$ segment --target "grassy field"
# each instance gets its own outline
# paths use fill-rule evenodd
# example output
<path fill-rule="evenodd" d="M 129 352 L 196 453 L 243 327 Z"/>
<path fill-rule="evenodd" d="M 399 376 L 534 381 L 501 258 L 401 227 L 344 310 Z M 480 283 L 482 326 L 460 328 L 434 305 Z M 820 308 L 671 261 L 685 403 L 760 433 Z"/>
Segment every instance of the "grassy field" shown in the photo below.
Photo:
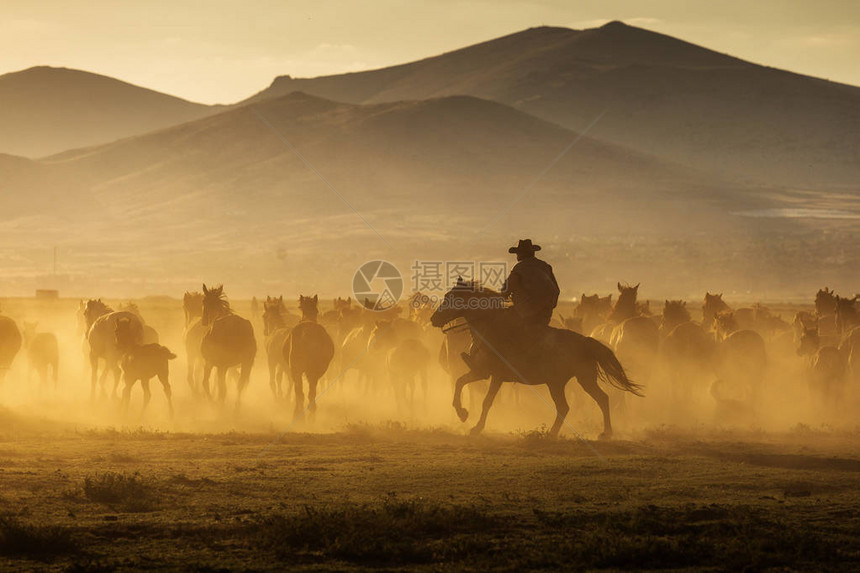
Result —
<path fill-rule="evenodd" d="M 330 434 L 288 434 L 275 443 L 275 434 L 191 434 L 145 431 L 39 429 L 7 412 L 0 427 L 0 570 L 114 571 L 157 568 L 177 571 L 414 569 L 439 571 L 492 570 L 690 569 L 695 570 L 860 570 L 860 458 L 857 433 L 817 431 L 802 427 L 784 434 L 643 432 L 632 441 L 586 442 L 571 439 L 549 442 L 541 431 L 493 434 L 475 440 L 443 430 L 413 430 L 399 424 L 355 425 Z"/>

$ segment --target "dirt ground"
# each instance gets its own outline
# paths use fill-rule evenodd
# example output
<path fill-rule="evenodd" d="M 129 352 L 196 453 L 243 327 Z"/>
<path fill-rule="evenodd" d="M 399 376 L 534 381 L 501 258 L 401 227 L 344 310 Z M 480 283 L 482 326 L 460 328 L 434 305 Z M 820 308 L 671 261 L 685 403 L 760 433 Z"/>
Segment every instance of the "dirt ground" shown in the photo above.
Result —
<path fill-rule="evenodd" d="M 0 427 L 0 561 L 1 570 L 96 571 L 151 569 L 194 571 L 358 570 L 371 568 L 433 570 L 590 570 L 594 569 L 713 570 L 860 570 L 860 457 L 857 433 L 817 431 L 802 427 L 783 434 L 717 432 L 681 435 L 669 429 L 644 432 L 630 441 L 584 442 L 572 437 L 550 442 L 542 431 L 492 434 L 474 439 L 443 430 L 412 430 L 400 424 L 353 425 L 329 434 L 188 434 L 164 432 L 39 428 L 7 411 Z"/>
<path fill-rule="evenodd" d="M 545 388 L 505 386 L 492 410 L 484 437 L 467 437 L 483 393 L 464 396 L 473 417 L 464 425 L 453 416 L 450 381 L 439 370 L 431 371 L 430 388 L 412 411 L 400 410 L 389 396 L 360 394 L 353 377 L 329 379 L 314 423 L 292 425 L 292 406 L 272 399 L 262 349 L 240 412 L 233 409 L 235 390 L 232 383 L 224 407 L 194 400 L 186 383 L 182 340 L 183 314 L 178 300 L 146 299 L 138 301 L 147 320 L 180 356 L 171 366 L 176 416 L 169 418 L 163 393 L 154 382 L 151 407 L 143 414 L 139 387 L 134 392 L 128 417 L 110 397 L 89 401 L 89 381 L 75 319 L 77 301 L 2 300 L 3 312 L 19 321 L 40 320 L 40 329 L 57 332 L 62 352 L 59 384 L 55 390 L 27 377 L 25 358 L 19 357 L 0 389 L 0 571 L 127 571 L 148 569 L 194 571 L 364 570 L 369 569 L 446 571 L 611 570 L 629 569 L 731 571 L 860 570 L 860 432 L 851 403 L 841 404 L 841 417 L 816 410 L 803 377 L 803 365 L 790 348 L 773 354 L 764 409 L 757 418 L 729 418 L 715 408 L 705 385 L 682 407 L 672 405 L 658 380 L 647 386 L 646 398 L 622 401 L 613 393 L 614 440 L 595 441 L 603 427 L 598 407 L 572 382 L 569 392 L 572 409 L 559 441 L 548 440 L 545 429 L 555 414 Z M 240 313 L 249 313 L 247 302 L 236 305 Z"/>

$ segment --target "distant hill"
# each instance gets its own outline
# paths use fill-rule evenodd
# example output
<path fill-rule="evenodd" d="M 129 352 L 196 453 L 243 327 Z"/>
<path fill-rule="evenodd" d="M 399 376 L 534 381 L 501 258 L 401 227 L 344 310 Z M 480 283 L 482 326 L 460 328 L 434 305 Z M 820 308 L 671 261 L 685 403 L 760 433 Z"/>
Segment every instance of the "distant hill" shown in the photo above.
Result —
<path fill-rule="evenodd" d="M 367 105 L 346 104 L 295 93 L 109 144 L 69 151 L 37 161 L 11 160 L 26 170 L 0 199 L 0 239 L 22 248 L 18 256 L 55 241 L 75 251 L 84 281 L 108 280 L 126 284 L 157 277 L 176 282 L 218 271 L 215 279 L 247 285 L 249 280 L 295 281 L 296 287 L 326 289 L 332 284 L 349 284 L 347 275 L 369 257 L 378 256 L 401 263 L 406 270 L 414 257 L 449 257 L 467 251 L 498 259 L 511 236 L 532 232 L 562 242 L 571 234 L 638 234 L 649 237 L 691 233 L 733 224 L 732 209 L 772 205 L 750 190 L 722 184 L 696 172 L 578 134 L 495 102 L 464 96 Z"/>
<path fill-rule="evenodd" d="M 848 188 L 855 194 L 860 176 L 860 89 L 754 64 L 667 36 L 614 21 L 599 28 L 580 31 L 563 28 L 535 28 L 423 60 L 378 70 L 306 79 L 281 76 L 249 102 L 300 91 L 343 102 L 372 103 L 431 98 L 464 94 L 500 102 L 571 129 L 583 129 L 605 110 L 606 114 L 590 133 L 593 137 L 738 180 L 803 188 Z"/>
<path fill-rule="evenodd" d="M 196 119 L 218 111 L 218 107 L 195 103 L 123 82 L 112 78 L 82 71 L 63 68 L 35 67 L 29 69 L 0 76 L 0 153 L 34 157 L 40 157 L 68 149 L 103 143 Z"/>

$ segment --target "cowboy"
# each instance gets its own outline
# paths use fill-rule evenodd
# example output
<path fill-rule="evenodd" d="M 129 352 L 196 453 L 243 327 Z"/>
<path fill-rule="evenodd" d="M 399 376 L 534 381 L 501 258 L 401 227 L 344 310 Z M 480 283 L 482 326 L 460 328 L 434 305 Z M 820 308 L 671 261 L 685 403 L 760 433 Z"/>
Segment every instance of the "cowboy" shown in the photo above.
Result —
<path fill-rule="evenodd" d="M 531 239 L 519 240 L 518 246 L 509 248 L 509 253 L 517 255 L 518 262 L 513 268 L 501 292 L 504 297 L 512 299 L 513 307 L 507 311 L 513 319 L 509 324 L 515 325 L 512 334 L 519 330 L 522 335 L 515 335 L 493 351 L 508 359 L 516 356 L 523 357 L 523 349 L 526 358 L 532 359 L 539 350 L 537 343 L 550 321 L 559 296 L 559 288 L 550 265 L 535 257 L 534 253 L 542 248 L 538 245 L 533 245 Z M 461 353 L 462 360 L 472 370 L 476 370 L 473 358 L 482 344 L 475 342 L 468 352 Z M 527 345 L 533 348 L 526 349 Z"/>
<path fill-rule="evenodd" d="M 519 240 L 518 246 L 509 248 L 509 253 L 517 255 L 518 262 L 513 268 L 502 290 L 502 295 L 512 300 L 514 309 L 522 320 L 526 327 L 539 326 L 548 326 L 557 303 L 560 291 L 557 281 L 549 264 L 537 258 L 534 253 L 541 250 L 540 245 L 533 245 L 530 239 Z"/>

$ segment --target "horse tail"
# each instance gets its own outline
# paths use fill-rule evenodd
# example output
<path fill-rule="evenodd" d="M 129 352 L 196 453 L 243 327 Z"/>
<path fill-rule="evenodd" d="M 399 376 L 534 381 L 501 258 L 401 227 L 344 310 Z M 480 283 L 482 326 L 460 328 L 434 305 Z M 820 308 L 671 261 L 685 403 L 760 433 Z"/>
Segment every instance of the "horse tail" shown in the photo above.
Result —
<path fill-rule="evenodd" d="M 637 396 L 643 396 L 642 391 L 642 387 L 629 379 L 623 367 L 610 347 L 593 338 L 585 337 L 585 344 L 588 351 L 596 363 L 598 379 L 621 390 L 630 392 Z"/>

